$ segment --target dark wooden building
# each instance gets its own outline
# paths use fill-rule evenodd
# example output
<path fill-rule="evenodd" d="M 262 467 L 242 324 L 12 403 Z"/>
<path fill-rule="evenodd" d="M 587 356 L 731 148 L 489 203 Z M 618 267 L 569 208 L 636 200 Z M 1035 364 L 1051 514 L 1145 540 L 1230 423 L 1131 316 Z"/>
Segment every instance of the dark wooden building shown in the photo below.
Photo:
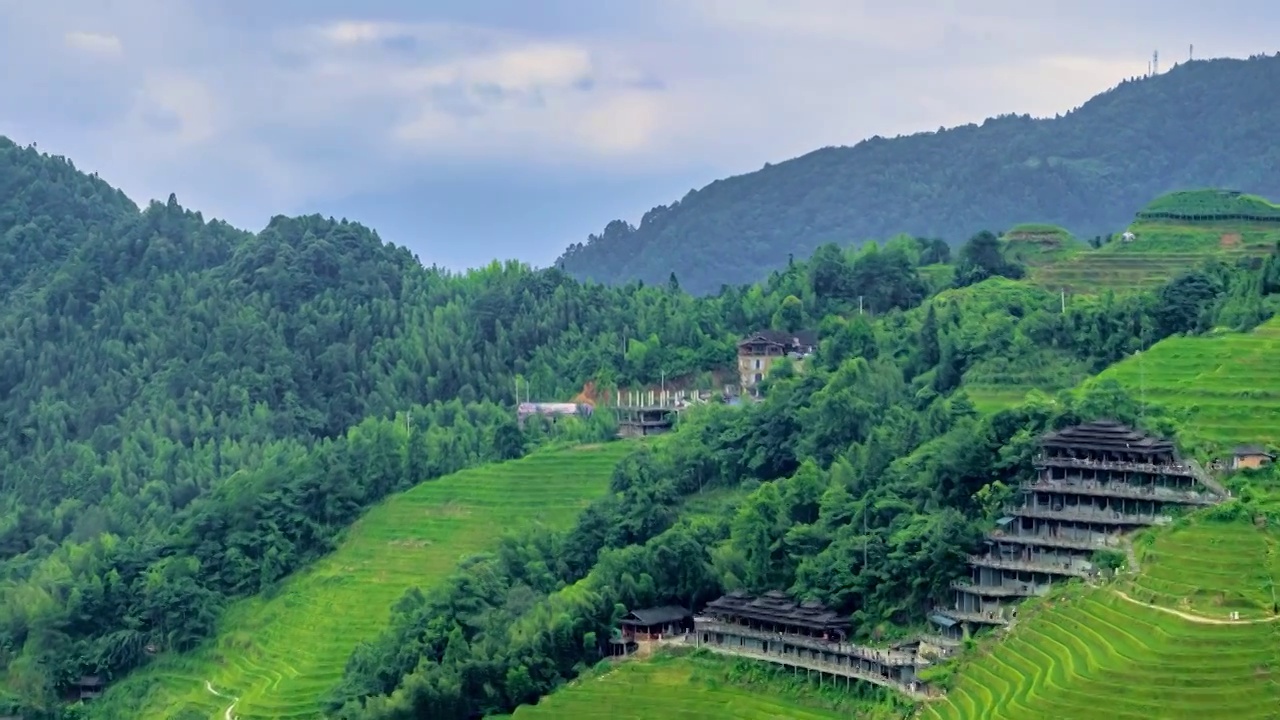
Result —
<path fill-rule="evenodd" d="M 679 635 L 689 632 L 693 629 L 693 615 L 687 608 L 670 605 L 661 607 L 633 610 L 620 620 L 621 635 L 624 639 L 639 640 L 657 639 L 661 637 Z"/>
<path fill-rule="evenodd" d="M 963 635 L 965 626 L 1005 625 L 1016 616 L 1015 605 L 1025 598 L 1046 594 L 1053 585 L 1074 578 L 1086 578 L 1097 572 L 1091 561 L 1096 550 L 1121 548 L 1122 535 L 1139 527 L 1169 523 L 1176 508 L 1211 505 L 1221 500 L 1225 492 L 1195 461 L 1182 459 L 1171 441 L 1153 437 L 1112 420 L 1099 420 L 1044 434 L 1034 463 L 1037 477 L 1020 485 L 1020 501 L 1005 512 L 985 541 L 985 550 L 970 556 L 971 577 L 952 584 L 955 599 L 951 607 L 937 608 L 931 619 L 943 635 L 954 639 Z"/>
<path fill-rule="evenodd" d="M 757 598 L 737 591 L 709 603 L 702 614 L 695 618 L 695 640 L 698 646 L 716 652 L 774 663 L 826 677 L 859 680 L 892 688 L 918 699 L 939 694 L 915 677 L 917 668 L 929 663 L 914 651 L 894 648 L 861 646 L 847 642 L 849 619 L 815 602 L 798 603 L 780 591 L 771 591 Z"/>

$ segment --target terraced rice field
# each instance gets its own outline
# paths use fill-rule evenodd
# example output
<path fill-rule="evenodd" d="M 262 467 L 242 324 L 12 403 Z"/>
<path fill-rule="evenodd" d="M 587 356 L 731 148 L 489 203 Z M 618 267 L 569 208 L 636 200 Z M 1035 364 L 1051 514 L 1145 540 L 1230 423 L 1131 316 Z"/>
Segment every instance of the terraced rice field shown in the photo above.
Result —
<path fill-rule="evenodd" d="M 1208 336 L 1171 338 L 1158 343 L 1146 352 L 1113 365 L 1097 377 L 1119 380 L 1135 397 L 1144 397 L 1148 403 L 1163 406 L 1182 418 L 1182 442 L 1207 443 L 1225 449 L 1244 443 L 1280 444 L 1280 319 L 1274 319 L 1247 333 L 1225 333 Z"/>
<path fill-rule="evenodd" d="M 798 700 L 730 684 L 710 681 L 698 671 L 725 661 L 713 658 L 658 657 L 648 661 L 628 660 L 599 676 L 584 678 L 543 699 L 536 706 L 520 706 L 510 718 L 514 720 L 724 720 L 832 720 L 849 717 L 849 714 L 806 706 Z"/>
<path fill-rule="evenodd" d="M 221 694 L 238 698 L 233 715 L 240 720 L 320 717 L 320 696 L 336 684 L 354 646 L 386 626 L 390 608 L 409 587 L 425 587 L 447 575 L 464 556 L 492 547 L 504 531 L 538 522 L 550 527 L 568 527 L 587 503 L 606 492 L 613 466 L 633 445 L 622 442 L 535 454 L 513 462 L 483 466 L 424 483 L 379 504 L 356 523 L 337 551 L 287 580 L 275 596 L 250 598 L 229 608 L 215 642 L 195 654 L 163 659 L 112 689 L 101 703 L 98 716 L 137 719 L 170 718 L 187 709 L 221 720 L 230 702 L 209 691 L 206 680 Z"/>
<path fill-rule="evenodd" d="M 1137 543 L 1139 561 L 1142 571 L 1124 590 L 1127 595 L 1141 601 L 1213 618 L 1226 619 L 1235 611 L 1243 619 L 1271 618 L 1280 588 L 1273 588 L 1273 583 L 1280 580 L 1280 557 L 1276 536 L 1246 523 L 1218 524 L 1197 523 L 1155 534 L 1152 543 Z"/>
<path fill-rule="evenodd" d="M 1141 223 L 1131 227 L 1137 238 L 1128 244 L 1116 239 L 1099 249 L 1075 253 L 1056 262 L 1031 269 L 1030 279 L 1037 284 L 1053 290 L 1061 288 L 1077 294 L 1089 294 L 1111 289 L 1117 292 L 1154 287 L 1214 257 L 1232 259 L 1244 256 L 1259 256 L 1270 252 L 1280 238 L 1280 231 L 1269 227 L 1189 226 L 1160 223 Z"/>
<path fill-rule="evenodd" d="M 923 706 L 922 717 L 939 719 L 963 718 L 1058 719 L 1104 718 L 1115 719 L 1182 718 L 1240 720 L 1277 717 L 1280 707 L 1280 623 L 1265 618 L 1237 623 L 1211 619 L 1188 620 L 1169 610 L 1150 607 L 1125 599 L 1113 586 L 1070 591 L 1025 614 L 1013 631 L 981 655 L 961 666 L 955 683 L 945 700 Z M 1153 570 L 1153 580 L 1140 579 L 1139 584 L 1161 584 L 1172 575 L 1174 557 L 1189 562 L 1182 583 L 1209 583 L 1196 588 L 1199 593 L 1237 592 L 1249 584 L 1248 596 L 1264 590 L 1252 574 L 1242 580 L 1230 574 L 1231 569 L 1252 562 L 1266 567 L 1268 559 L 1262 546 L 1245 539 L 1253 527 L 1205 526 L 1192 536 L 1176 533 L 1154 547 L 1170 559 L 1168 569 Z M 1216 570 L 1217 550 L 1244 552 L 1244 558 L 1225 560 L 1221 570 Z M 1192 539 L 1210 542 L 1207 547 L 1185 545 Z"/>

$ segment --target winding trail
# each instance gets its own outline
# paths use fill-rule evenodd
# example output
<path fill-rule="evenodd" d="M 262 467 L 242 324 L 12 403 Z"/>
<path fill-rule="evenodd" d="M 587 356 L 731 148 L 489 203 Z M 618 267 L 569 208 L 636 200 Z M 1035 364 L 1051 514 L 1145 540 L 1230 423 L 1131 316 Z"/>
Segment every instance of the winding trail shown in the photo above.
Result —
<path fill-rule="evenodd" d="M 1259 619 L 1249 619 L 1233 620 L 1213 618 L 1187 613 L 1173 609 L 1147 603 L 1131 597 L 1122 591 L 1113 589 L 1114 594 L 1131 603 L 1174 615 L 1194 623 L 1217 625 L 1237 625 L 1260 624 L 1280 621 L 1280 615 Z"/>
<path fill-rule="evenodd" d="M 239 701 L 239 698 L 221 693 L 214 688 L 209 680 L 205 680 L 206 689 L 211 693 L 222 698 L 232 700 L 232 702 L 227 708 L 224 714 L 224 720 L 236 720 L 233 712 L 234 708 Z"/>

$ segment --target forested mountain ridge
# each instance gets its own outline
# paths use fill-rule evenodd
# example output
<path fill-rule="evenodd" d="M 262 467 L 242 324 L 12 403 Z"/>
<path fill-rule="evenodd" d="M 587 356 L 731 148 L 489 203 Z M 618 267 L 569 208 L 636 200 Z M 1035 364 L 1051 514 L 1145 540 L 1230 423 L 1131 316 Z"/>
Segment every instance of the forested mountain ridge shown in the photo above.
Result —
<path fill-rule="evenodd" d="M 1081 237 L 1117 231 L 1151 198 L 1167 191 L 1208 186 L 1232 188 L 1272 197 L 1280 196 L 1280 147 L 1269 141 L 1270 129 L 1280 122 L 1280 96 L 1263 90 L 1280 84 L 1279 54 L 1242 60 L 1224 59 L 1182 63 L 1162 75 L 1125 81 L 1065 115 L 1045 120 L 1007 114 L 976 124 L 891 139 L 876 137 L 849 147 L 826 148 L 747 174 L 716 181 L 672 204 L 648 211 L 637 228 L 614 220 L 600 234 L 570 246 L 556 263 L 574 276 L 613 283 L 636 279 L 658 284 L 674 271 L 685 288 L 696 293 L 713 292 L 722 285 L 755 282 L 786 263 L 788 256 L 805 257 L 824 242 L 851 243 L 903 233 L 958 242 L 981 229 L 1002 229 L 1028 220 L 1062 225 Z"/>
<path fill-rule="evenodd" d="M 0 135 L 0 298 L 4 298 L 35 269 L 52 270 L 72 249 L 75 243 L 95 234 L 100 235 L 122 219 L 137 211 L 137 207 L 122 193 L 95 176 L 88 176 L 78 171 L 69 160 L 45 156 L 33 148 L 19 146 Z"/>
<path fill-rule="evenodd" d="M 590 377 L 638 384 L 728 361 L 737 332 L 724 325 L 722 305 L 663 288 L 583 286 L 560 271 L 497 263 L 463 275 L 423 266 L 406 249 L 387 245 L 363 225 L 319 217 L 275 218 L 259 233 L 244 232 L 181 207 L 174 196 L 141 209 L 105 183 L 75 170 L 70 162 L 0 142 L 4 266 L 0 280 L 0 667 L 0 715 L 15 705 L 48 709 L 68 683 L 88 671 L 117 677 L 157 653 L 190 646 L 205 637 L 226 599 L 259 591 L 328 550 L 337 533 L 386 493 L 471 465 L 518 455 L 541 440 L 516 428 L 512 410 L 516 379 L 539 398 L 569 397 Z M 743 323 L 767 323 L 752 310 L 738 311 Z"/>

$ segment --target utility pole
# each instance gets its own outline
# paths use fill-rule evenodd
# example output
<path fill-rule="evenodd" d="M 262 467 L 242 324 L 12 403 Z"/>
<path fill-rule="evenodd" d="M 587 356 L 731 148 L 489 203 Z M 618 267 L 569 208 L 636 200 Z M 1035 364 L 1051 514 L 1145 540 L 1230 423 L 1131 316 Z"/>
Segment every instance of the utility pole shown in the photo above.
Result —
<path fill-rule="evenodd" d="M 1065 314 L 1065 287 L 1061 291 L 1061 310 L 1062 314 Z"/>
<path fill-rule="evenodd" d="M 1137 350 L 1136 354 L 1139 367 L 1140 377 L 1140 419 L 1145 425 L 1145 369 L 1142 356 L 1142 350 Z"/>
<path fill-rule="evenodd" d="M 867 515 L 869 507 L 869 498 L 864 496 L 864 509 L 863 513 L 864 525 L 864 570 L 868 564 L 868 522 Z"/>

